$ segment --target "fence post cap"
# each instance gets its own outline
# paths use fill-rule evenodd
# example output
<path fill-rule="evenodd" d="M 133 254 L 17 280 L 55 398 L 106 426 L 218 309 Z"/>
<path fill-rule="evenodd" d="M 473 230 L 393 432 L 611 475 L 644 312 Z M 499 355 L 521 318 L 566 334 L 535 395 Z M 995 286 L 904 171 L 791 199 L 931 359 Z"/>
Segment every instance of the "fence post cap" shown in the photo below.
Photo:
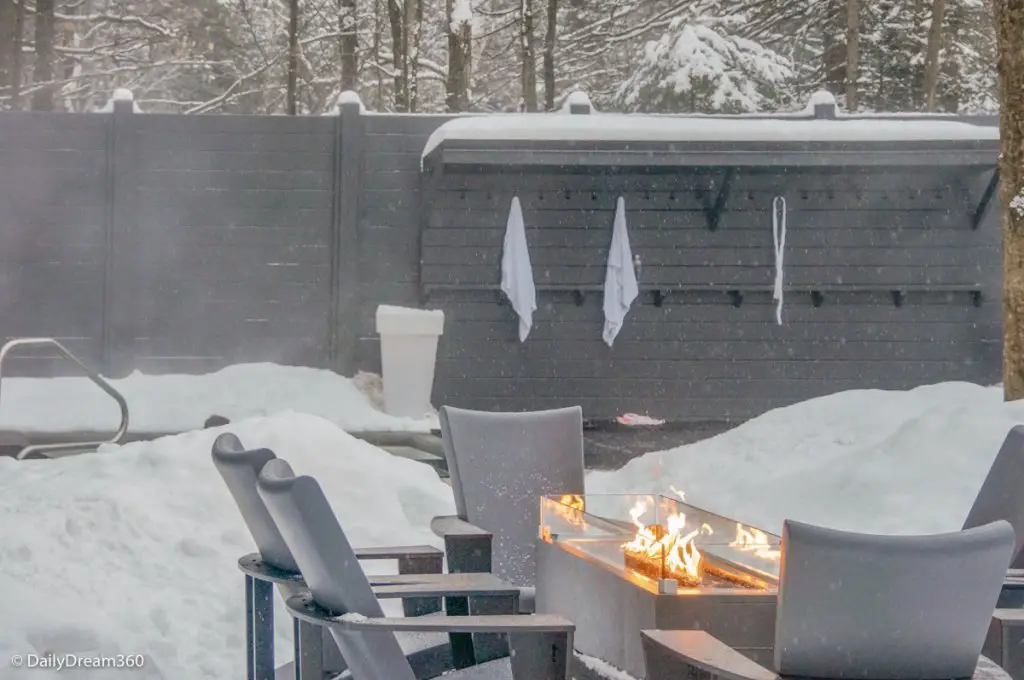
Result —
<path fill-rule="evenodd" d="M 127 88 L 115 88 L 112 93 L 106 104 L 96 109 L 96 112 L 103 113 L 112 113 L 116 110 L 123 110 L 130 113 L 143 113 L 142 109 L 135 103 L 133 92 Z"/>
<path fill-rule="evenodd" d="M 838 111 L 837 101 L 835 95 L 826 90 L 819 90 L 812 94 L 807 105 L 804 110 L 804 113 L 811 114 L 817 119 L 835 119 Z"/>
<path fill-rule="evenodd" d="M 338 95 L 335 110 L 339 113 L 344 109 L 348 107 L 358 107 L 359 113 L 364 113 L 366 109 L 358 93 L 351 90 L 345 90 Z"/>
<path fill-rule="evenodd" d="M 590 99 L 586 92 L 580 90 L 576 90 L 567 95 L 562 105 L 561 110 L 562 113 L 578 114 L 589 114 L 594 110 Z"/>

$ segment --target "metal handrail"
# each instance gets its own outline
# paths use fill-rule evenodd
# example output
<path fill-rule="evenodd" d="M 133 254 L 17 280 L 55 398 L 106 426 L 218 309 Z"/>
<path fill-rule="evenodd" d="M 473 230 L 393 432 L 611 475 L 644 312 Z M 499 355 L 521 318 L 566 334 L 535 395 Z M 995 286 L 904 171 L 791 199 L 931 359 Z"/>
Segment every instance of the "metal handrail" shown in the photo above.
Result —
<path fill-rule="evenodd" d="M 0 383 L 2 383 L 2 372 L 3 362 L 11 351 L 17 347 L 30 346 L 52 346 L 66 359 L 78 366 L 87 378 L 117 402 L 121 415 L 120 425 L 114 436 L 108 440 L 31 445 L 24 448 L 17 454 L 16 459 L 21 461 L 31 453 L 49 451 L 66 451 L 99 446 L 108 443 L 118 444 L 128 431 L 129 421 L 129 411 L 127 402 L 123 395 L 99 374 L 81 361 L 59 342 L 52 338 L 41 337 L 37 338 L 17 338 L 9 341 L 0 348 Z"/>

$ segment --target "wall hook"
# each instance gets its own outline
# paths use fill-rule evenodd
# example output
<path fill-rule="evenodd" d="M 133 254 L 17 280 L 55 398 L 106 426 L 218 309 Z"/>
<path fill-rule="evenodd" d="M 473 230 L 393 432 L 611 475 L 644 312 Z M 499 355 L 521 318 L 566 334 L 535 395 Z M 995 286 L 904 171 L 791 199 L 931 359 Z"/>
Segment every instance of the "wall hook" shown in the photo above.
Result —
<path fill-rule="evenodd" d="M 818 308 L 822 306 L 824 301 L 824 294 L 820 291 L 814 290 L 816 291 L 811 291 L 811 298 L 813 307 Z"/>
<path fill-rule="evenodd" d="M 728 294 L 734 307 L 739 308 L 743 303 L 743 295 L 740 291 L 736 290 L 730 290 Z"/>
<path fill-rule="evenodd" d="M 591 194 L 591 200 L 593 201 L 597 201 L 598 199 L 598 195 L 596 191 L 592 191 Z"/>
<path fill-rule="evenodd" d="M 891 291 L 893 303 L 895 307 L 899 308 L 903 306 L 905 301 L 905 294 L 903 291 L 895 290 Z"/>
<path fill-rule="evenodd" d="M 460 200 L 466 200 L 466 191 L 462 190 L 464 191 L 460 191 L 459 196 Z"/>
<path fill-rule="evenodd" d="M 642 262 L 639 254 L 634 254 L 633 262 L 634 270 L 634 275 L 637 280 L 641 279 Z"/>
<path fill-rule="evenodd" d="M 982 291 L 974 290 L 976 291 L 971 291 L 971 295 L 972 303 L 974 307 L 978 307 L 982 306 L 983 300 L 983 295 Z"/>
<path fill-rule="evenodd" d="M 585 295 L 584 291 L 577 289 L 572 292 L 573 300 L 576 307 L 582 307 L 585 301 Z"/>
<path fill-rule="evenodd" d="M 544 192 L 542 191 L 538 191 L 537 197 L 538 201 L 543 201 L 544 199 Z"/>
<path fill-rule="evenodd" d="M 665 296 L 661 290 L 656 289 L 652 291 L 652 299 L 654 307 L 659 308 L 663 307 Z"/>
<path fill-rule="evenodd" d="M 571 194 L 569 190 L 564 190 L 564 196 L 565 200 L 570 200 L 571 196 Z"/>
<path fill-rule="evenodd" d="M 676 193 L 675 191 L 670 191 L 669 194 L 669 200 L 671 201 L 675 201 L 677 200 Z"/>

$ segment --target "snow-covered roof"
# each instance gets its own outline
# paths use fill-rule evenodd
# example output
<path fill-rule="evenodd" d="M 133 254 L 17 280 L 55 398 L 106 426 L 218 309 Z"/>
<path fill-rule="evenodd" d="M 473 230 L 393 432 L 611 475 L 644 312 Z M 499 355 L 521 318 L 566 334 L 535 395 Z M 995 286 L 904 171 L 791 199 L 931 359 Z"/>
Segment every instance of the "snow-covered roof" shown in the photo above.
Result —
<path fill-rule="evenodd" d="M 485 140 L 559 142 L 633 142 L 642 143 L 731 142 L 790 143 L 990 141 L 999 139 L 999 128 L 945 120 L 902 120 L 885 117 L 822 119 L 791 118 L 785 119 L 736 116 L 672 116 L 621 114 L 567 115 L 559 113 L 539 114 L 501 114 L 457 118 L 443 124 L 430 136 L 423 150 L 424 159 L 446 141 L 480 141 Z"/>

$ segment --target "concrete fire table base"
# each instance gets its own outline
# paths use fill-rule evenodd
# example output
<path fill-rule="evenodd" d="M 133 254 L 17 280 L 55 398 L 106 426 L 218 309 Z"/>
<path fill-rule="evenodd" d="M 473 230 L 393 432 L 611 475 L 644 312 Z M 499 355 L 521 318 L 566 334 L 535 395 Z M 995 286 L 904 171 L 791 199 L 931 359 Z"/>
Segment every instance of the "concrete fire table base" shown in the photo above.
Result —
<path fill-rule="evenodd" d="M 659 594 L 657 583 L 578 550 L 566 542 L 549 542 L 539 537 L 537 541 L 536 603 L 538 613 L 558 613 L 576 623 L 574 647 L 581 654 L 596 657 L 637 678 L 645 677 L 640 631 L 646 629 L 685 630 L 704 630 L 762 665 L 772 666 L 777 591 L 725 587 L 681 589 L 677 594 Z"/>

